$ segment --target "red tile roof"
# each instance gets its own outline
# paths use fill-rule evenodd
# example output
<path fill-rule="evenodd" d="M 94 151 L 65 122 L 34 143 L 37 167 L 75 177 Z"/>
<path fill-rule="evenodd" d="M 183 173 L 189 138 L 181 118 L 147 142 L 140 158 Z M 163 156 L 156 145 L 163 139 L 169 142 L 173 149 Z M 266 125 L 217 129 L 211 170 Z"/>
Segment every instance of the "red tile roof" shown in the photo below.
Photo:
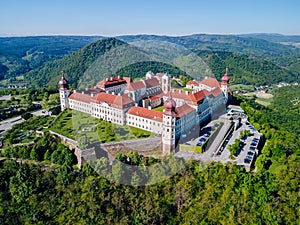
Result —
<path fill-rule="evenodd" d="M 97 87 L 100 88 L 106 88 L 115 86 L 123 84 L 124 84 L 128 83 L 123 78 L 119 77 L 109 77 L 111 78 L 107 78 L 97 83 Z"/>
<path fill-rule="evenodd" d="M 161 98 L 161 96 L 156 95 L 154 96 L 148 97 L 144 97 L 143 100 L 148 101 L 149 99 L 153 101 L 154 100 Z"/>
<path fill-rule="evenodd" d="M 123 78 L 127 83 L 128 84 L 132 83 L 131 82 L 131 78 L 129 77 L 123 77 Z"/>
<path fill-rule="evenodd" d="M 141 107 L 134 106 L 133 108 L 132 106 L 128 112 L 129 114 L 145 118 L 162 122 L 163 114 L 164 113 L 155 110 L 151 110 Z"/>
<path fill-rule="evenodd" d="M 199 103 L 199 101 L 201 101 L 205 98 L 205 94 L 204 94 L 203 90 L 196 92 L 188 92 L 188 94 L 187 95 L 185 90 L 171 90 L 170 92 L 165 95 L 165 96 L 169 96 L 171 94 L 173 98 L 183 99 L 187 104 L 191 104 L 198 105 Z"/>
<path fill-rule="evenodd" d="M 72 93 L 69 98 L 72 99 L 79 101 L 81 101 L 87 103 L 94 102 L 98 104 L 100 104 L 106 102 L 113 107 L 118 108 L 124 108 L 122 107 L 128 104 L 133 104 L 132 100 L 131 100 L 127 94 L 121 95 L 123 96 L 114 95 L 103 92 L 101 92 L 92 97 L 90 94 L 83 94 L 80 92 L 75 92 L 77 93 Z"/>
<path fill-rule="evenodd" d="M 207 96 L 211 96 L 216 97 L 221 94 L 222 94 L 222 91 L 219 87 L 212 90 L 213 91 L 208 91 L 205 89 L 203 90 L 206 97 Z"/>
<path fill-rule="evenodd" d="M 192 81 L 188 81 L 187 84 L 188 85 L 190 85 L 199 86 L 199 82 L 194 80 L 190 80 Z"/>
<path fill-rule="evenodd" d="M 147 88 L 155 87 L 160 85 L 160 84 L 157 78 L 156 77 L 152 77 L 154 78 L 144 80 L 145 83 Z"/>
<path fill-rule="evenodd" d="M 177 108 L 176 109 L 176 117 L 179 118 L 180 118 L 194 111 L 195 109 L 190 106 L 186 104 L 185 104 Z"/>
<path fill-rule="evenodd" d="M 207 77 L 203 79 L 200 83 L 201 84 L 208 85 L 206 86 L 213 87 L 220 87 L 220 83 L 214 78 L 210 77 Z"/>
<path fill-rule="evenodd" d="M 117 108 L 123 108 L 123 106 L 124 106 L 131 103 L 133 104 L 133 102 L 129 97 L 127 94 L 121 95 L 115 95 L 103 92 L 102 92 L 93 98 L 96 103 L 100 104 L 104 102 L 108 103 L 111 106 Z"/>
<path fill-rule="evenodd" d="M 135 81 L 137 82 L 132 82 L 127 86 L 126 90 L 130 90 L 131 91 L 141 89 L 146 87 L 143 81 Z"/>
<path fill-rule="evenodd" d="M 128 94 L 125 94 L 121 96 L 116 96 L 116 97 L 113 103 L 113 106 L 117 106 L 122 108 L 122 107 L 126 105 L 131 104 L 133 105 L 133 101 L 129 98 Z"/>
<path fill-rule="evenodd" d="M 77 93 L 73 92 L 69 97 L 71 99 L 87 103 L 89 103 L 93 100 L 92 99 L 91 95 L 87 94 L 84 94 L 76 92 Z"/>

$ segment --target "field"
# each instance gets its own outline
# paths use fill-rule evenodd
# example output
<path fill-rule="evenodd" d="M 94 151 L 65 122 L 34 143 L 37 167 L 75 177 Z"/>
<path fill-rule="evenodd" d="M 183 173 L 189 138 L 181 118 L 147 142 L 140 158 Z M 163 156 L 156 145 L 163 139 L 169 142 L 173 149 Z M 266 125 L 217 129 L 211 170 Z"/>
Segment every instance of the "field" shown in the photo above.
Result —
<path fill-rule="evenodd" d="M 237 84 L 233 85 L 230 85 L 230 89 L 234 91 L 240 91 L 244 90 L 250 92 L 248 91 L 253 91 L 254 89 L 253 85 L 252 85 Z"/>
<path fill-rule="evenodd" d="M 269 106 L 271 103 L 273 99 L 273 95 L 269 93 L 256 92 L 252 92 L 250 93 L 244 94 L 244 96 L 251 97 L 255 96 L 256 99 L 254 100 L 258 103 L 265 106 Z"/>

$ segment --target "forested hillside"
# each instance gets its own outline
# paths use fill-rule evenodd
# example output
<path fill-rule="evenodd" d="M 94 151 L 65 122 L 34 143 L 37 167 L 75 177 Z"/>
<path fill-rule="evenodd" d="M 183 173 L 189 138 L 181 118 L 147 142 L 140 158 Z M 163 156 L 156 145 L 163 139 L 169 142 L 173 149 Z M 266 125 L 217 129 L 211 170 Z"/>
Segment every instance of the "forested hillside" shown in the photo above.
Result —
<path fill-rule="evenodd" d="M 287 82 L 293 82 L 298 80 L 299 72 L 297 76 L 297 74 L 290 71 L 271 62 L 255 57 L 251 57 L 246 55 L 236 54 L 231 52 L 215 51 L 195 51 L 195 53 L 205 61 L 209 66 L 212 70 L 213 74 L 220 80 L 224 73 L 224 68 L 229 67 L 231 79 L 231 83 L 236 83 L 257 85 L 268 84 L 273 84 L 284 81 Z"/>
<path fill-rule="evenodd" d="M 229 52 L 219 51 L 194 51 L 202 60 L 204 60 L 217 78 L 220 79 L 224 73 L 224 68 L 229 67 L 230 71 L 231 81 L 233 83 L 238 83 L 255 85 L 272 84 L 283 81 L 288 82 L 293 82 L 298 80 L 298 76 L 285 68 L 276 65 L 268 61 L 258 58 Z M 64 70 L 67 75 L 68 79 L 73 86 L 75 88 L 79 80 L 90 66 L 101 56 L 108 52 L 115 47 L 128 44 L 116 39 L 108 38 L 93 43 L 75 52 L 68 55 L 61 59 L 48 63 L 42 67 L 33 70 L 25 74 L 25 78 L 30 80 L 31 85 L 55 88 L 59 79 L 62 70 Z M 180 69 L 162 62 L 140 62 L 122 68 L 115 73 L 122 76 L 128 76 L 132 78 L 140 77 L 144 77 L 147 71 L 160 72 L 167 72 L 173 75 L 185 75 L 185 71 L 181 71 Z M 95 77 L 90 77 L 89 82 L 86 86 L 93 86 L 99 80 L 95 80 Z"/>
<path fill-rule="evenodd" d="M 154 40 L 159 41 L 164 41 L 171 42 L 192 50 L 201 50 L 222 51 L 226 51 L 248 55 L 263 58 L 268 58 L 281 56 L 298 55 L 298 57 L 300 53 L 300 49 L 292 46 L 282 45 L 282 44 L 270 42 L 262 39 L 250 37 L 241 37 L 234 35 L 226 35 L 194 34 L 194 35 L 174 37 L 153 35 L 134 35 L 122 36 L 116 37 L 127 42 L 137 42 L 143 40 L 150 41 Z"/>
<path fill-rule="evenodd" d="M 185 166 L 175 175 L 157 184 L 138 187 L 134 185 L 138 180 L 132 179 L 132 187 L 112 182 L 96 172 L 87 164 L 79 171 L 74 170 L 67 164 L 48 167 L 37 164 L 17 163 L 13 160 L 0 163 L 0 224 L 7 224 L 152 224 L 280 224 L 299 224 L 299 214 L 300 160 L 300 143 L 296 133 L 285 130 L 278 121 L 269 116 L 269 111 L 265 107 L 258 105 L 253 101 L 234 98 L 234 102 L 240 103 L 247 113 L 250 121 L 266 137 L 266 143 L 255 164 L 257 168 L 257 172 L 247 172 L 241 167 L 231 164 L 223 165 L 219 163 L 205 164 L 196 161 L 192 162 L 186 162 Z M 158 179 L 163 173 L 173 169 L 177 165 L 171 156 L 168 161 L 161 163 L 156 161 L 157 165 L 149 173 L 152 179 Z M 132 153 L 129 163 L 143 167 L 147 166 L 147 161 Z M 112 178 L 121 176 L 124 164 L 117 164 L 110 174 Z M 105 169 L 109 163 L 105 157 L 95 162 L 96 168 Z M 46 149 L 54 144 L 45 139 L 40 143 L 39 148 Z M 289 114 L 281 115 L 288 118 Z"/>
<path fill-rule="evenodd" d="M 148 35 L 137 35 L 119 36 L 118 39 L 126 42 L 153 41 L 173 43 L 199 53 L 206 60 L 217 77 L 224 73 L 224 65 L 228 64 L 235 77 L 237 82 L 250 83 L 254 85 L 254 81 L 258 80 L 261 84 L 265 83 L 276 82 L 280 80 L 278 74 L 282 73 L 281 79 L 288 82 L 292 80 L 299 79 L 300 57 L 300 48 L 273 42 L 279 38 L 273 35 L 267 40 L 268 35 L 244 35 L 239 36 L 233 35 L 218 35 L 196 34 L 195 35 L 172 37 L 168 36 Z M 33 84 L 45 86 L 49 85 L 53 87 L 57 80 L 54 82 L 61 70 L 66 67 L 69 72 L 75 73 L 84 71 L 94 58 L 102 54 L 107 50 L 103 49 L 99 51 L 91 48 L 97 48 L 98 44 L 84 46 L 103 37 L 95 36 L 45 36 L 43 37 L 15 37 L 0 38 L 0 79 L 7 79 L 13 81 L 17 75 L 22 75 L 26 74 L 25 82 L 31 84 L 34 80 Z M 281 40 L 298 40 L 299 36 L 279 36 Z M 134 67 L 135 71 L 139 71 L 144 72 L 145 69 L 138 65 L 138 69 Z M 78 75 L 70 74 L 71 80 L 75 77 L 82 76 Z M 152 67 L 152 71 L 156 68 L 161 68 L 161 65 Z M 80 69 L 74 67 L 75 63 L 79 65 Z M 59 60 L 66 55 L 66 59 Z"/>
<path fill-rule="evenodd" d="M 0 37 L 0 79 L 15 77 L 40 66 L 47 62 L 55 60 L 61 58 L 66 55 L 79 49 L 90 43 L 100 39 L 103 37 L 97 36 L 36 36 L 38 37 L 33 36 L 31 37 Z"/>
<path fill-rule="evenodd" d="M 76 87 L 78 80 L 82 77 L 84 73 L 88 68 L 98 57 L 102 55 L 107 51 L 113 48 L 126 43 L 113 38 L 109 38 L 98 41 L 94 42 L 77 51 L 70 54 L 60 59 L 53 62 L 47 63 L 42 67 L 33 70 L 25 74 L 26 79 L 30 80 L 30 83 L 37 87 L 44 86 L 52 87 L 56 87 L 61 75 L 61 71 L 65 71 L 67 78 L 72 85 Z"/>

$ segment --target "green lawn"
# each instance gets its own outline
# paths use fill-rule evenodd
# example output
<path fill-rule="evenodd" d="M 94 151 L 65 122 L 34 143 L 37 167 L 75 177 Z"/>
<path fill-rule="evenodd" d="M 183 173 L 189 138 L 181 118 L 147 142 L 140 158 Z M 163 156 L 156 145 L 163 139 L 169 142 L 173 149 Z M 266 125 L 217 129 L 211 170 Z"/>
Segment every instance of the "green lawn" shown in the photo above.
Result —
<path fill-rule="evenodd" d="M 60 114 L 52 125 L 50 129 L 56 132 L 73 139 L 79 139 L 80 136 L 85 136 L 90 144 L 100 142 L 104 143 L 109 142 L 123 141 L 133 139 L 145 138 L 149 137 L 153 137 L 153 133 L 136 128 L 128 126 L 122 126 L 98 119 L 92 117 L 88 114 L 83 113 L 73 110 L 66 110 Z"/>
<path fill-rule="evenodd" d="M 229 88 L 234 91 L 240 91 L 244 90 L 249 91 L 253 91 L 254 89 L 253 85 L 237 84 L 233 84 L 235 85 L 230 85 L 230 86 Z"/>
<path fill-rule="evenodd" d="M 160 106 L 152 109 L 158 111 L 163 112 L 164 108 L 164 106 Z"/>

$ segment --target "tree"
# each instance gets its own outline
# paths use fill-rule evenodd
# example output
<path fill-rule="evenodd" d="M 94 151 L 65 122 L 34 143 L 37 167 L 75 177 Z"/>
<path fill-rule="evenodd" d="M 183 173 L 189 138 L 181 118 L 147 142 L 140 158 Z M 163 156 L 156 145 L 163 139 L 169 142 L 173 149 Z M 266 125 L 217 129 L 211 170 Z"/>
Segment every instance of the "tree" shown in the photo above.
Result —
<path fill-rule="evenodd" d="M 28 112 L 24 113 L 20 116 L 25 120 L 26 120 L 34 116 L 30 113 Z"/>
<path fill-rule="evenodd" d="M 46 161 L 50 161 L 51 159 L 51 154 L 49 150 L 47 150 L 44 156 L 44 160 Z"/>

